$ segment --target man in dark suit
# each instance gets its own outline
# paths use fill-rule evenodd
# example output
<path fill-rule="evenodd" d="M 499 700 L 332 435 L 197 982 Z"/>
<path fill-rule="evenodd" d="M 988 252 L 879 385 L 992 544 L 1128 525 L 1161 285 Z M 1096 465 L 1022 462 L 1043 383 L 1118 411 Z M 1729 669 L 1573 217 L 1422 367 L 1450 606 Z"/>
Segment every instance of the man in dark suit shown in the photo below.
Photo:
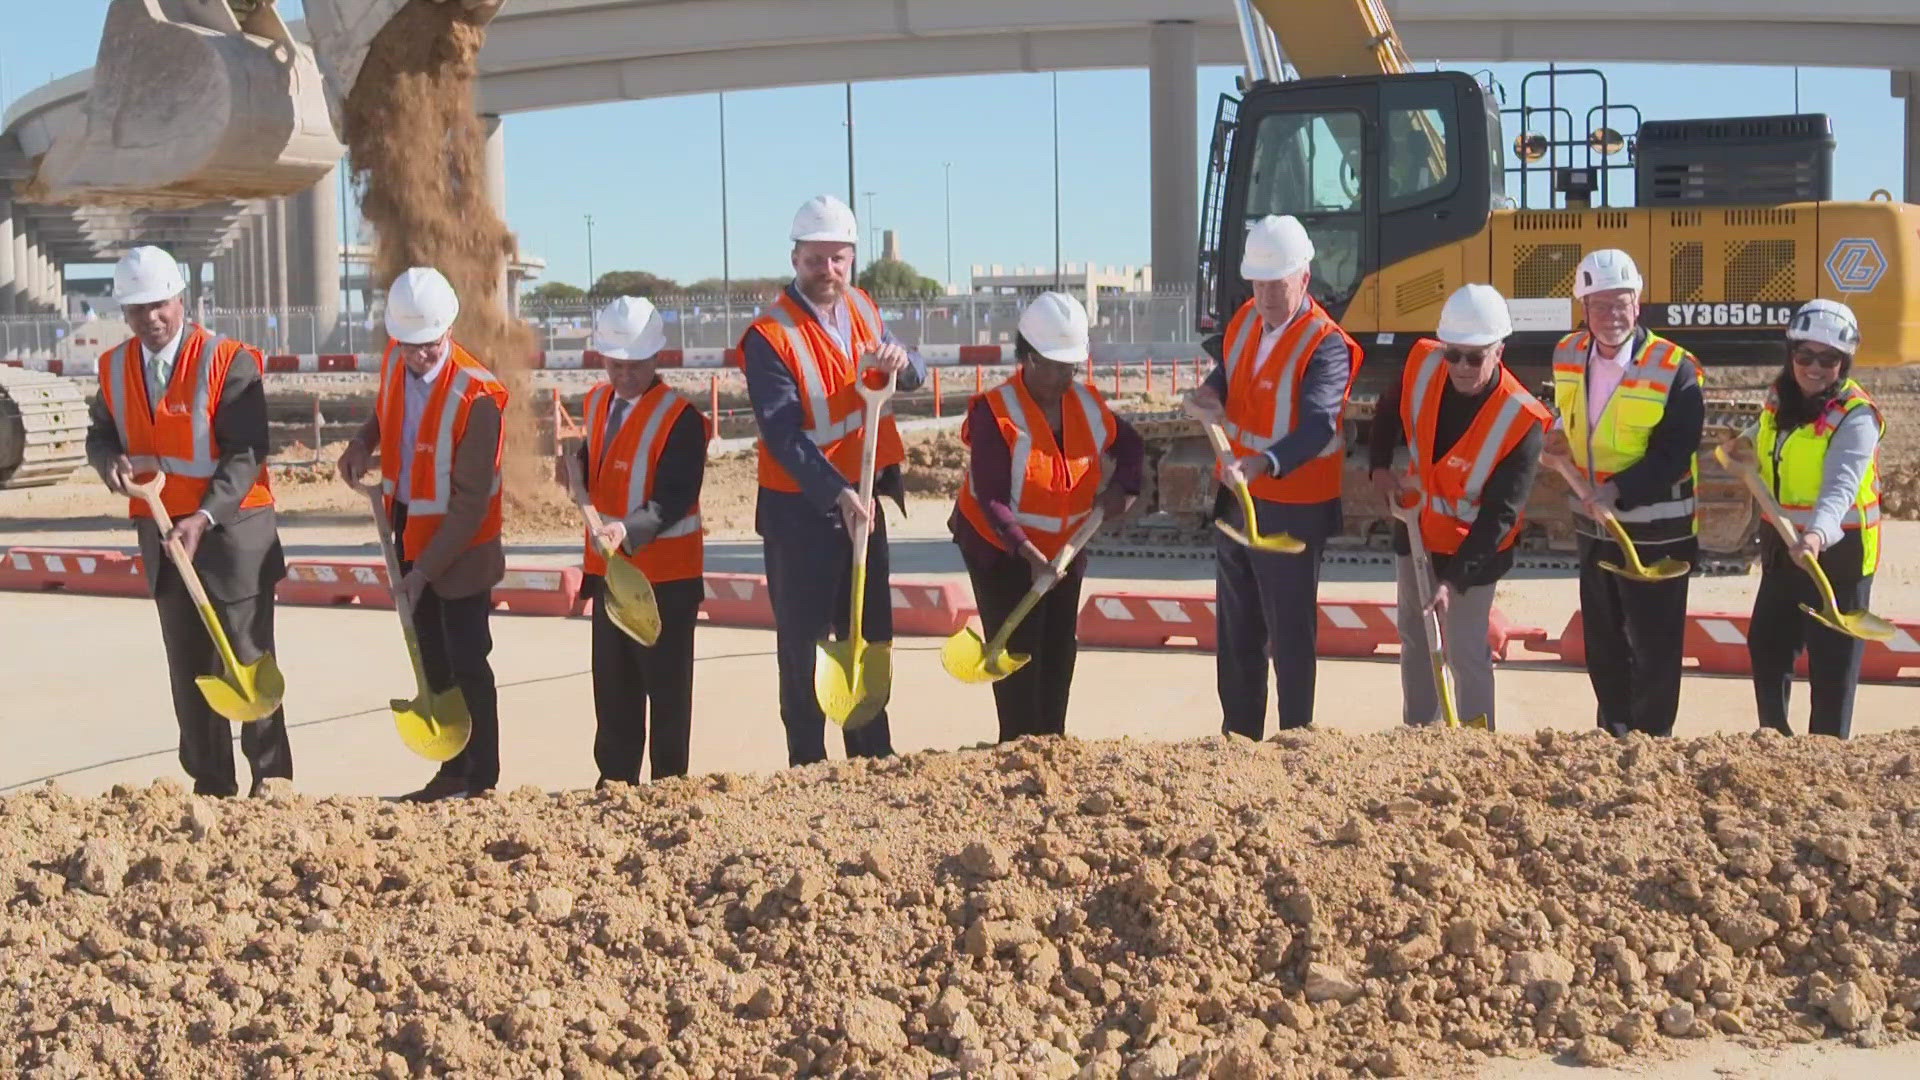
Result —
<path fill-rule="evenodd" d="M 385 324 L 392 338 L 382 365 L 380 392 L 374 413 L 344 451 L 337 466 L 344 480 L 357 485 L 378 454 L 391 525 L 401 557 L 402 580 L 395 587 L 413 606 L 425 677 L 437 692 L 458 684 L 473 722 L 468 747 L 443 764 L 427 785 L 403 798 L 421 802 L 478 795 L 494 789 L 499 779 L 499 731 L 496 682 L 489 663 L 491 590 L 504 576 L 500 461 L 504 450 L 502 418 L 508 395 L 504 386 L 451 336 L 460 306 L 451 284 L 435 269 L 415 266 L 400 274 L 388 291 Z"/>
<path fill-rule="evenodd" d="M 89 461 L 111 491 L 126 495 L 128 482 L 159 467 L 168 473 L 161 499 L 173 523 L 171 531 L 193 562 L 240 662 L 251 663 L 274 649 L 274 591 L 285 570 L 266 465 L 270 445 L 259 350 L 216 336 L 186 319 L 184 283 L 176 260 L 156 247 L 140 247 L 125 255 L 114 268 L 114 294 L 135 337 L 99 357 L 100 394 L 93 403 L 87 445 Z M 130 507 L 149 587 L 157 605 L 180 737 L 179 757 L 198 794 L 230 797 L 239 793 L 228 721 L 211 710 L 195 683 L 196 676 L 221 673 L 223 664 L 145 503 L 135 499 Z M 292 778 L 291 757 L 283 711 L 240 727 L 241 747 L 251 769 L 254 796 L 267 777 Z"/>

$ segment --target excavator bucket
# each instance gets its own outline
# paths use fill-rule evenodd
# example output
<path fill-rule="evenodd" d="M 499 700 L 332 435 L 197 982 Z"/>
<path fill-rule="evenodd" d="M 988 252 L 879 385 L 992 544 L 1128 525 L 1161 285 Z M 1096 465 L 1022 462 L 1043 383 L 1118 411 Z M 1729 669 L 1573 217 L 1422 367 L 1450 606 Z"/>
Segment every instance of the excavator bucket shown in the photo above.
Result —
<path fill-rule="evenodd" d="M 57 134 L 23 195 L 47 203 L 164 207 L 299 194 L 326 176 L 346 152 L 339 133 L 343 105 L 380 30 L 409 2 L 457 3 L 474 25 L 489 21 L 505 0 L 305 0 L 305 42 L 296 40 L 271 0 L 111 0 L 84 110 L 84 122 Z"/>
<path fill-rule="evenodd" d="M 84 122 L 56 135 L 26 193 L 30 198 L 51 203 L 162 206 L 281 196 L 303 191 L 325 176 L 344 153 L 330 116 L 325 88 L 311 49 L 295 41 L 270 0 L 111 0 L 84 110 Z"/>

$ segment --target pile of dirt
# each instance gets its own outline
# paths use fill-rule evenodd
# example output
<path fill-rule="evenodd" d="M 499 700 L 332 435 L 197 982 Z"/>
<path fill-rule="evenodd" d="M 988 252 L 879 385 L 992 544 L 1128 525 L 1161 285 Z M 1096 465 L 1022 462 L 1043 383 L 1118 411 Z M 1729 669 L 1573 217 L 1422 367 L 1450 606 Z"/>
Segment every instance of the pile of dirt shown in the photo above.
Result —
<path fill-rule="evenodd" d="M 508 503 L 543 507 L 547 470 L 539 455 L 531 377 L 536 345 L 530 327 L 509 315 L 506 303 L 506 268 L 518 245 L 489 201 L 485 157 L 486 133 L 473 101 L 479 53 L 485 40 L 485 22 L 499 5 L 411 0 L 377 34 L 346 103 L 343 125 L 362 214 L 375 231 L 375 279 L 383 286 L 411 266 L 433 266 L 446 276 L 462 301 L 453 336 L 505 383 L 511 396 L 505 420 L 508 454 L 502 468 Z"/>
<path fill-rule="evenodd" d="M 1755 1042 L 1906 1039 L 1920 1022 L 1920 912 L 1912 886 L 1920 863 L 1920 733 L 1837 741 L 1771 735 L 1668 741 L 1546 731 L 1533 738 L 1409 729 L 1360 739 L 1323 731 L 1166 745 L 1060 740 L 552 795 L 529 789 L 430 808 L 272 790 L 264 800 L 213 803 L 167 782 L 78 801 L 50 787 L 0 800 L 0 879 L 13 882 L 0 935 L 16 1000 L 0 1019 L 0 1073 L 25 1076 L 364 1075 L 776 1076 L 1313 1077 L 1404 1074 L 1540 1050 L 1594 1063 L 1718 1034 Z"/>
<path fill-rule="evenodd" d="M 911 435 L 906 439 L 905 458 L 902 473 L 903 484 L 909 493 L 936 496 L 954 496 L 958 494 L 968 469 L 970 454 L 957 431 L 940 431 L 917 438 Z"/>

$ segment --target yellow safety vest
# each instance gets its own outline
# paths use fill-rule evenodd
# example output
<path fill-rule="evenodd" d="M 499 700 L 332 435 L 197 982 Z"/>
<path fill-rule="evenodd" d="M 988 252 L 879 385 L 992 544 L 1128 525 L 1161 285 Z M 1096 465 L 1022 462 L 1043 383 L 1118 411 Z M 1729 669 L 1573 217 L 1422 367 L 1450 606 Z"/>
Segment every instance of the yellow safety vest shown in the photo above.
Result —
<path fill-rule="evenodd" d="M 1654 429 L 1664 416 L 1670 391 L 1682 364 L 1693 364 L 1698 377 L 1699 365 L 1688 351 L 1647 331 L 1620 384 L 1606 404 L 1598 423 L 1589 428 L 1586 369 L 1593 338 L 1585 330 L 1563 336 L 1553 353 L 1555 403 L 1569 439 L 1573 461 L 1595 487 L 1644 458 Z M 1661 501 L 1614 512 L 1635 544 L 1655 544 L 1677 541 L 1698 534 L 1695 491 L 1698 479 L 1697 452 L 1688 471 Z M 1605 530 L 1585 515 L 1584 509 L 1576 499 L 1572 502 L 1577 529 L 1591 537 L 1606 538 Z"/>
<path fill-rule="evenodd" d="M 1882 434 L 1885 429 L 1884 416 L 1858 382 L 1848 378 L 1813 421 L 1781 432 L 1777 422 L 1777 398 L 1771 393 L 1759 419 L 1755 439 L 1761 475 L 1794 525 L 1803 531 L 1811 527 L 1814 508 L 1822 488 L 1826 455 L 1832 436 L 1846 416 L 1859 407 L 1871 410 Z M 1853 508 L 1843 517 L 1842 526 L 1847 533 L 1859 533 L 1863 551 L 1863 574 L 1874 574 L 1879 559 L 1880 505 L 1876 449 L 1854 498 Z"/>

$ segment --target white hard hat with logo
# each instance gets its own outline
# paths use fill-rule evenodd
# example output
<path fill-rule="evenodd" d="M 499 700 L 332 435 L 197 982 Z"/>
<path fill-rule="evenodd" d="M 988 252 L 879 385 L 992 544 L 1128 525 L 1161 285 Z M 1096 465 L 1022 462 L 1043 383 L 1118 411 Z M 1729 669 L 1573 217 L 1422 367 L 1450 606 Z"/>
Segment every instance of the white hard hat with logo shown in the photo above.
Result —
<path fill-rule="evenodd" d="M 592 338 L 592 348 L 604 357 L 619 360 L 645 360 L 657 354 L 666 344 L 663 317 L 648 299 L 622 296 L 603 307 L 596 318 Z"/>
<path fill-rule="evenodd" d="M 1436 331 L 1437 338 L 1445 344 L 1469 347 L 1484 347 L 1504 340 L 1514 332 L 1510 312 L 1504 297 L 1493 287 L 1486 284 L 1467 284 L 1455 291 L 1444 304 Z"/>
<path fill-rule="evenodd" d="M 1246 235 L 1241 264 L 1241 276 L 1248 281 L 1271 281 L 1289 277 L 1307 268 L 1315 255 L 1314 245 L 1300 222 L 1294 216 L 1268 215 L 1251 226 Z"/>
<path fill-rule="evenodd" d="M 131 250 L 116 263 L 113 274 L 113 299 L 120 304 L 149 304 L 168 300 L 185 292 L 187 287 L 177 261 L 163 249 L 153 246 L 140 246 Z"/>
<path fill-rule="evenodd" d="M 1079 300 L 1071 295 L 1049 291 L 1041 294 L 1023 310 L 1018 323 L 1018 332 L 1039 355 L 1049 360 L 1071 364 L 1083 363 L 1089 356 L 1089 322 L 1086 310 Z"/>
<path fill-rule="evenodd" d="M 1832 348 L 1849 356 L 1856 354 L 1860 339 L 1860 330 L 1857 318 L 1847 304 L 1827 299 L 1814 299 L 1802 305 L 1794 314 L 1787 328 L 1786 336 L 1789 341 L 1806 341 Z"/>
<path fill-rule="evenodd" d="M 1576 270 L 1574 293 L 1575 299 L 1582 299 L 1592 293 L 1625 289 L 1640 293 L 1643 288 L 1643 280 L 1633 260 L 1627 252 L 1617 249 L 1602 249 L 1591 252 L 1582 259 Z"/>
<path fill-rule="evenodd" d="M 808 200 L 795 215 L 789 237 L 794 241 L 820 241 L 857 244 L 858 229 L 854 213 L 847 205 L 831 195 L 818 195 Z"/>
<path fill-rule="evenodd" d="M 437 341 L 450 331 L 460 311 L 460 303 L 451 285 L 438 270 L 426 267 L 412 267 L 400 274 L 388 289 L 385 313 L 385 326 L 390 336 L 401 343 L 422 344 Z"/>

